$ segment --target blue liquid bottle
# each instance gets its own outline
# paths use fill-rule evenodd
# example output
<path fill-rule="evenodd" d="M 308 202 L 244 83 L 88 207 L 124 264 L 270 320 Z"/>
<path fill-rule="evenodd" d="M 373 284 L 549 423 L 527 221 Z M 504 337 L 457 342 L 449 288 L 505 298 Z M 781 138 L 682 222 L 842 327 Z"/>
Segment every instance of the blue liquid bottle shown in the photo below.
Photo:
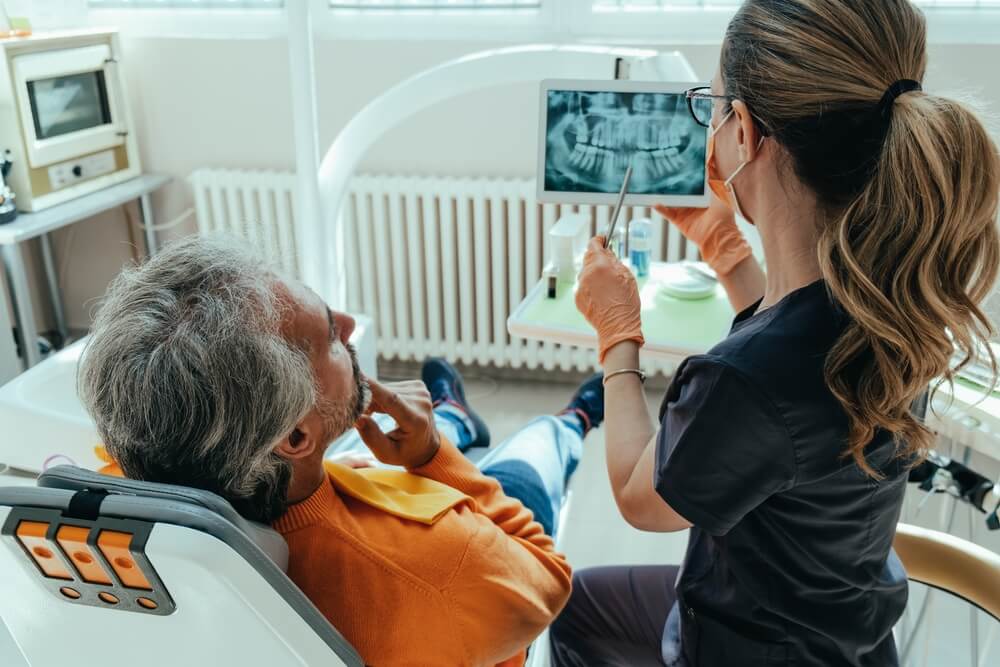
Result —
<path fill-rule="evenodd" d="M 647 218 L 639 218 L 631 221 L 629 228 L 629 260 L 637 278 L 644 278 L 649 276 L 652 250 L 652 221 Z"/>

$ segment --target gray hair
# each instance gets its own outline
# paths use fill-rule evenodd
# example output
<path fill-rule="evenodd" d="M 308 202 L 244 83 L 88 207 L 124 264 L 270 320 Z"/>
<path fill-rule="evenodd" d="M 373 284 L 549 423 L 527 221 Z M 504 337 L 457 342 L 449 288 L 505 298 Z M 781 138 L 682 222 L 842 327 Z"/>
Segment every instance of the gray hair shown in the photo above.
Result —
<path fill-rule="evenodd" d="M 236 240 L 189 237 L 166 247 L 143 265 L 125 270 L 113 281 L 98 312 L 79 369 L 78 390 L 110 454 L 129 478 L 199 487 L 223 496 L 246 518 L 270 523 L 285 511 L 292 466 L 273 450 L 316 403 L 314 377 L 306 350 L 281 335 L 281 320 L 287 305 L 273 290 L 281 280 Z"/>

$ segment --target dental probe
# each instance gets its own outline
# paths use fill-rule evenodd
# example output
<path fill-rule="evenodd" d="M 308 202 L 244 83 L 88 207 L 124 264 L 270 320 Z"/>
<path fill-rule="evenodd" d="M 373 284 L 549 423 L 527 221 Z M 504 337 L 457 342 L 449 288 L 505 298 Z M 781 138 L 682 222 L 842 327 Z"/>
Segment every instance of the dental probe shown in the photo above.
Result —
<path fill-rule="evenodd" d="M 610 220 L 607 235 L 605 241 L 604 247 L 608 248 L 611 241 L 618 218 L 626 195 L 632 172 L 631 163 L 626 170 L 622 187 L 619 194 L 618 199 Z"/>

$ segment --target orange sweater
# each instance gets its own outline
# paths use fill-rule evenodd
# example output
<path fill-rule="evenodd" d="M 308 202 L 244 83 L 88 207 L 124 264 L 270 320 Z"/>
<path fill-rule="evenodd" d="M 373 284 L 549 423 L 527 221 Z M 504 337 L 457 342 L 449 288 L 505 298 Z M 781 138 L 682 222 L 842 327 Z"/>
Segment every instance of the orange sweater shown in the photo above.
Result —
<path fill-rule="evenodd" d="M 527 646 L 552 622 L 569 597 L 571 581 L 570 567 L 522 504 L 504 495 L 498 482 L 481 474 L 453 445 L 442 440 L 442 448 L 430 463 L 411 472 L 451 486 L 473 499 L 455 506 L 432 525 L 402 519 L 336 491 L 332 483 L 324 483 L 311 497 L 294 505 L 273 525 L 289 542 L 289 576 L 360 653 L 368 666 L 452 667 L 501 665 L 507 667 L 524 664 Z"/>

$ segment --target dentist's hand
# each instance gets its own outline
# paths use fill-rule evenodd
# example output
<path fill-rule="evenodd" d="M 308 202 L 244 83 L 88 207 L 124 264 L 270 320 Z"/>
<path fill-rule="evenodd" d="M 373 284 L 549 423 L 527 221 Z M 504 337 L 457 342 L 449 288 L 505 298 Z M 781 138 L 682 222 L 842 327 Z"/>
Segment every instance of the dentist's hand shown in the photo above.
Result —
<path fill-rule="evenodd" d="M 598 236 L 590 241 L 579 278 L 579 284 L 575 299 L 577 308 L 597 331 L 599 347 L 599 359 L 602 364 L 609 350 L 620 342 L 635 341 L 642 347 L 644 340 L 641 329 L 641 306 L 637 282 L 631 271 L 608 249 L 604 249 L 604 237 Z"/>
<path fill-rule="evenodd" d="M 440 438 L 435 425 L 432 400 L 426 387 L 421 381 L 413 381 L 381 384 L 369 376 L 368 380 L 372 397 L 369 411 L 387 414 L 396 421 L 397 428 L 387 434 L 382 431 L 376 422 L 367 415 L 361 416 L 354 425 L 360 436 L 379 461 L 391 465 L 399 465 L 411 469 L 424 465 L 434 458 L 440 447 Z"/>
<path fill-rule="evenodd" d="M 705 209 L 691 208 L 673 208 L 662 206 L 654 206 L 655 210 L 674 224 L 685 237 L 699 247 L 702 258 L 721 276 L 729 274 L 741 262 L 752 254 L 751 248 L 737 226 L 733 210 L 716 195 L 712 193 L 709 207 Z"/>

